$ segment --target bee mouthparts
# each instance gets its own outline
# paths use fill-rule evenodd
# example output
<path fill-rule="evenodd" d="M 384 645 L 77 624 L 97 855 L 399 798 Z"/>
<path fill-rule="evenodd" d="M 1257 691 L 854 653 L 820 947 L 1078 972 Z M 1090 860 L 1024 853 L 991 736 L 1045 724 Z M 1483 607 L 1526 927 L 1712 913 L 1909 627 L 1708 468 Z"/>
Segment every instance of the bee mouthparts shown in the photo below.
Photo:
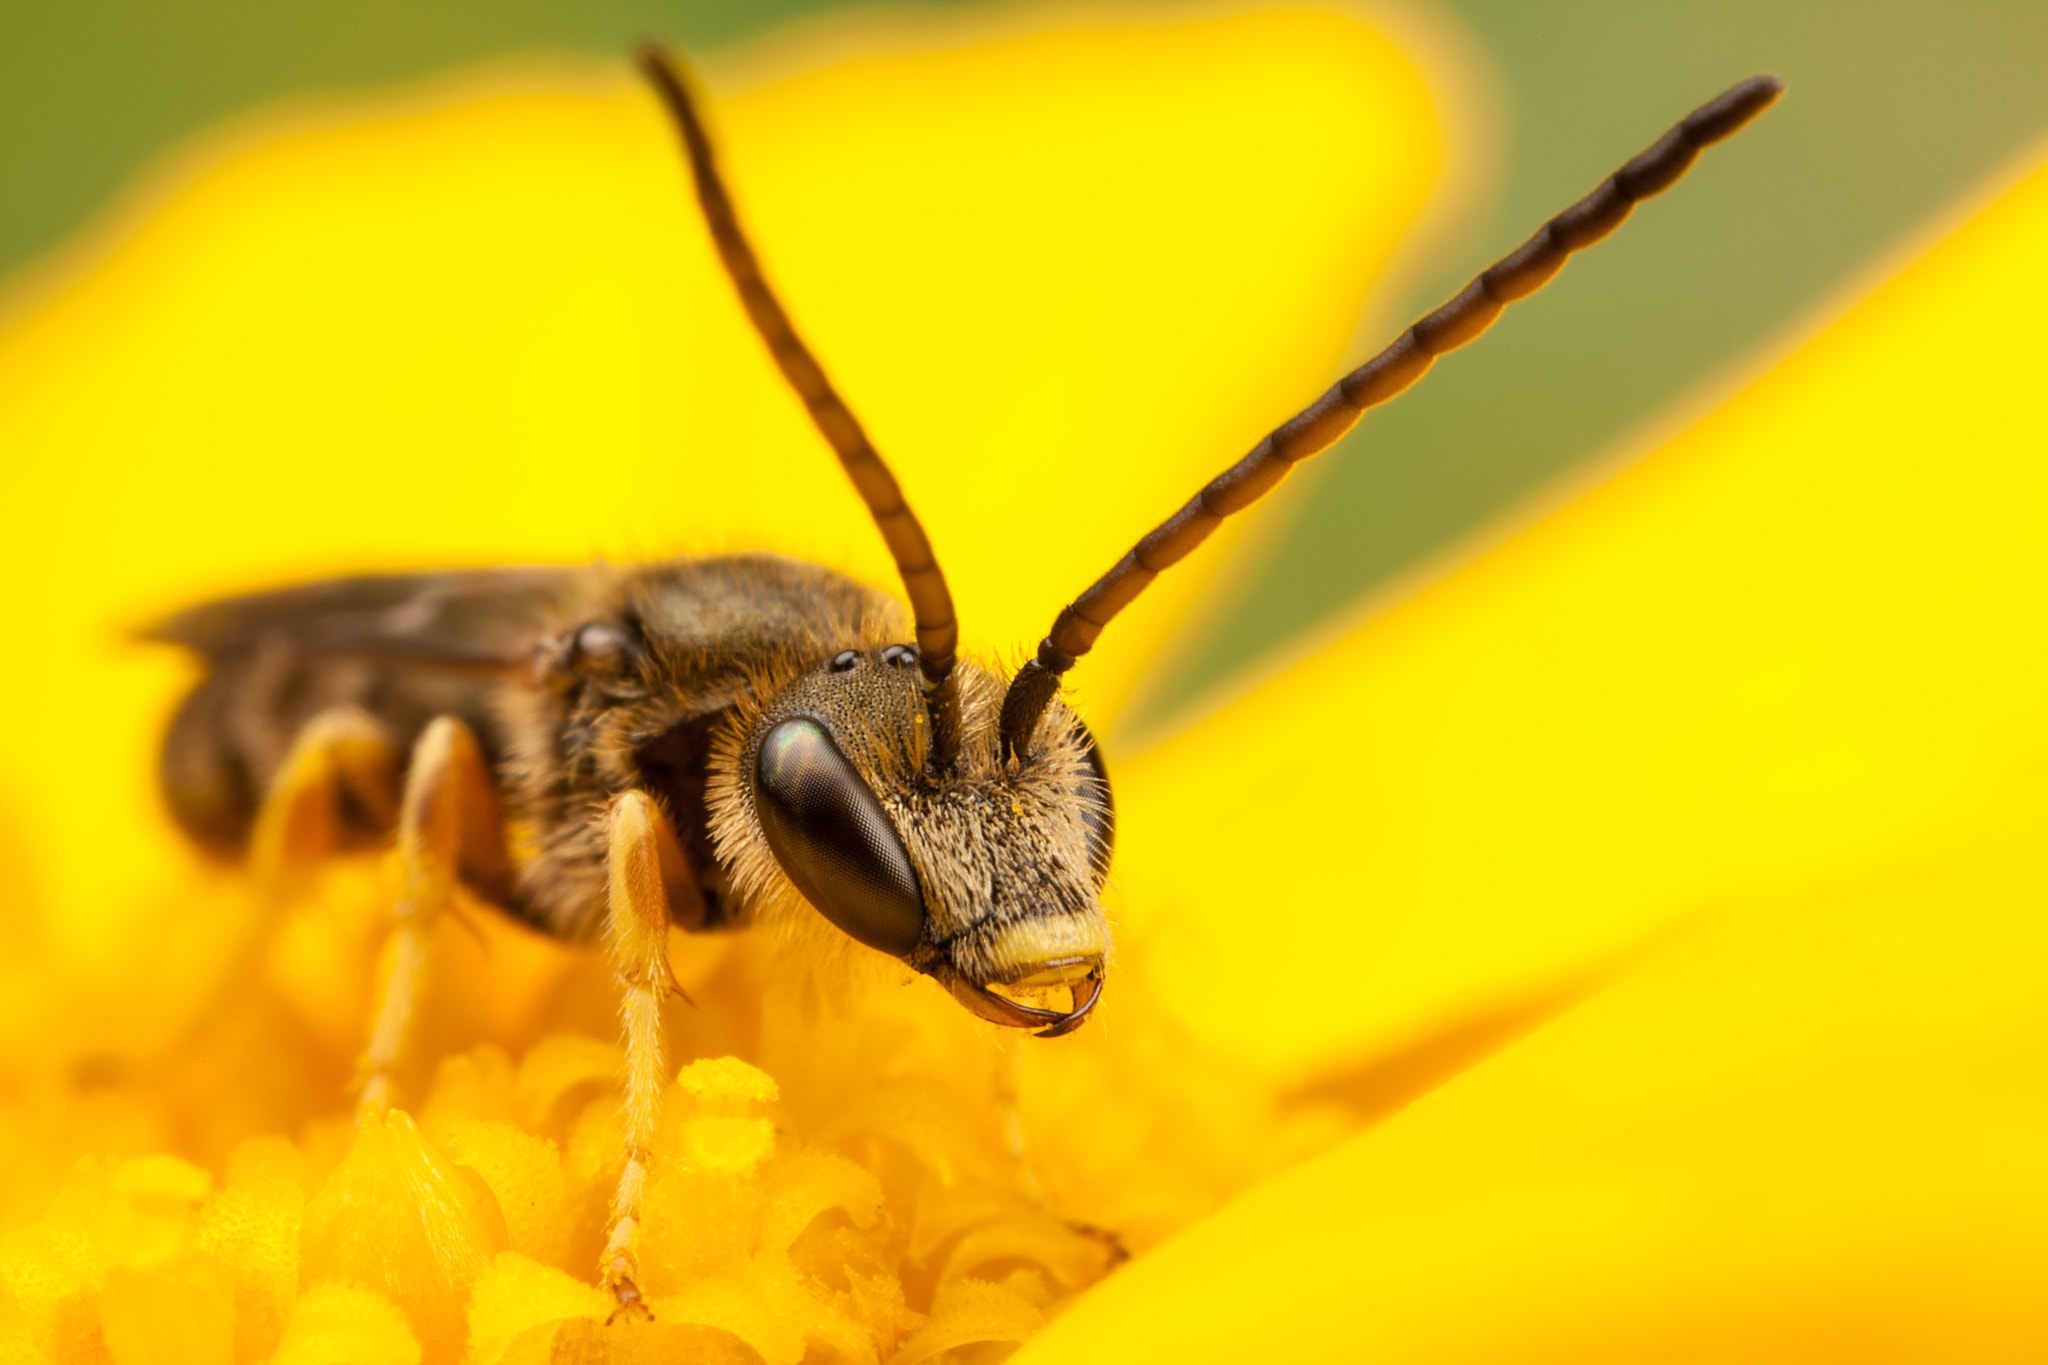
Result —
<path fill-rule="evenodd" d="M 1034 991 L 1067 987 L 1071 995 L 1071 1008 L 1064 1013 L 1025 1004 L 986 986 L 977 985 L 955 971 L 946 970 L 940 979 L 962 1005 L 986 1020 L 1003 1026 L 1033 1029 L 1038 1038 L 1058 1037 L 1077 1029 L 1099 1001 L 1104 981 L 1101 961 L 1076 961 L 1050 965 L 1006 985 L 1010 989 Z"/>

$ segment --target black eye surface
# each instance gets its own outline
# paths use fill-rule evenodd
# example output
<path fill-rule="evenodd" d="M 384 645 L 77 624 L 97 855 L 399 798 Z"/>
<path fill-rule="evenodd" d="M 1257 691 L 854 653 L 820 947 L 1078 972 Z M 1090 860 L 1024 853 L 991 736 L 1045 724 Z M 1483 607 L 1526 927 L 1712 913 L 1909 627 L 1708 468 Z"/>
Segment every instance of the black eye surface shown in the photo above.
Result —
<path fill-rule="evenodd" d="M 832 672 L 839 673 L 850 671 L 857 664 L 859 657 L 858 652 L 853 650 L 845 650 L 834 656 L 829 665 Z"/>
<path fill-rule="evenodd" d="M 1091 859 L 1098 880 L 1106 878 L 1113 854 L 1115 830 L 1115 810 L 1107 769 L 1093 735 L 1083 727 L 1083 735 L 1087 743 L 1086 758 L 1091 775 L 1082 779 L 1081 788 L 1086 801 L 1084 818 L 1088 829 Z"/>
<path fill-rule="evenodd" d="M 804 897 L 833 923 L 864 945 L 901 957 L 920 943 L 925 914 L 918 876 L 879 802 L 819 722 L 799 716 L 779 723 L 763 738 L 756 761 L 757 806 L 763 831 L 780 866 Z"/>
<path fill-rule="evenodd" d="M 918 662 L 917 652 L 908 645 L 890 645 L 882 650 L 880 657 L 883 663 L 900 668 L 912 666 Z"/>

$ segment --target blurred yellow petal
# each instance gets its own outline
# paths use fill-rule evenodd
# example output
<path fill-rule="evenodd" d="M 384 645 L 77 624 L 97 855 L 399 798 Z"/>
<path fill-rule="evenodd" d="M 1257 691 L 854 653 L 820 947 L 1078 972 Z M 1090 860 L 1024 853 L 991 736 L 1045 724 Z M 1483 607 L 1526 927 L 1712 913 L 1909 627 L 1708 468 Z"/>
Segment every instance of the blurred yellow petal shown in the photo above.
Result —
<path fill-rule="evenodd" d="M 100 1330 L 108 1356 L 115 1365 L 191 1365 L 195 1362 L 230 1361 L 235 1341 L 235 1297 L 229 1281 L 213 1266 L 188 1260 L 138 1270 L 119 1266 L 108 1277 L 100 1313 Z"/>
<path fill-rule="evenodd" d="M 0 1280 L 4 1280 L 9 1304 L 21 1312 L 20 1329 L 43 1355 L 55 1359 L 77 1354 L 98 1332 L 96 1296 L 105 1279 L 108 1259 L 95 1234 L 105 1212 L 103 1164 L 89 1161 L 73 1172 L 43 1217 L 28 1227 L 11 1229 L 0 1243 Z"/>
<path fill-rule="evenodd" d="M 283 1138 L 267 1137 L 248 1140 L 230 1157 L 223 1187 L 206 1206 L 198 1239 L 200 1250 L 227 1275 L 232 1293 L 237 1361 L 261 1359 L 275 1347 L 299 1291 L 299 1247 L 305 1199 L 305 1162 L 301 1154 Z"/>
<path fill-rule="evenodd" d="M 206 1172 L 172 1156 L 159 1154 L 119 1163 L 90 1158 L 77 1164 L 41 1219 L 0 1238 L 0 1340 L 19 1339 L 30 1358 L 85 1359 L 103 1349 L 117 1364 L 227 1359 L 237 1340 L 238 1277 L 199 1233 L 212 1220 L 211 1179 Z"/>
<path fill-rule="evenodd" d="M 173 1209 L 194 1207 L 211 1192 L 212 1181 L 208 1173 L 187 1162 L 166 1154 L 157 1154 L 126 1162 L 112 1172 L 109 1181 L 111 1191 L 118 1196 L 139 1203 Z"/>
<path fill-rule="evenodd" d="M 206 1172 L 181 1159 L 165 1154 L 154 1154 L 122 1163 L 108 1172 L 103 1220 L 94 1233 L 110 1258 L 123 1267 L 145 1268 L 159 1264 L 183 1249 L 199 1221 L 203 1202 L 211 1191 L 212 1179 Z"/>
<path fill-rule="evenodd" d="M 2048 770 L 2037 752 L 2028 770 L 1895 851 L 1741 898 L 1740 906 L 1651 965 L 1374 1130 L 1264 1187 L 1094 1289 L 1016 1357 L 1018 1362 L 1241 1359 L 1431 1361 L 2028 1360 L 2048 1352 L 2042 1288 L 2048 1281 L 2048 991 L 2048 864 L 2040 856 L 2048 814 Z"/>
<path fill-rule="evenodd" d="M 51 1357 L 45 1352 L 26 1313 L 10 1294 L 0 1293 L 0 1357 L 26 1365 L 47 1365 Z"/>
<path fill-rule="evenodd" d="M 438 1136 L 451 1131 L 458 1124 L 480 1120 L 516 1123 L 522 1120 L 517 1078 L 523 1073 L 501 1049 L 486 1044 L 471 1051 L 442 1058 L 435 1068 L 432 1085 L 418 1115 L 420 1127 Z M 545 1044 L 534 1047 L 524 1062 L 542 1053 Z M 536 1122 L 546 1121 L 545 1111 Z"/>
<path fill-rule="evenodd" d="M 1678 918 L 1866 856 L 2048 749 L 2048 411 L 2038 401 L 2041 350 L 2034 322 L 2048 306 L 2048 171 L 2032 176 L 1732 399 L 1634 468 L 1119 773 L 1121 918 L 1153 942 L 1146 967 L 1191 1035 L 1272 1073 L 1297 1076 L 1338 1059 L 1397 1047 L 1520 1001 L 1535 1014 Z M 1645 211 L 1683 211 L 1683 190 Z"/>
<path fill-rule="evenodd" d="M 1239 1048 L 1278 1067 L 1412 1020 L 1440 1002 L 1580 970 L 1649 929 L 1692 911 L 1674 947 L 1380 1127 L 1259 1190 L 1086 1295 L 1018 1360 L 1205 1359 L 2027 1359 L 2048 1349 L 2040 1286 L 2048 1282 L 2048 993 L 2048 862 L 2048 554 L 2048 420 L 2036 398 L 2033 319 L 2048 302 L 2048 168 L 2040 170 L 1644 465 L 1191 736 L 1224 780 L 1253 770 L 1232 739 L 1315 760 L 1308 793 L 1237 833 L 1275 856 L 1266 878 L 1317 953 L 1290 958 L 1285 980 L 1315 1007 L 1229 1015 Z M 1189 756 L 1162 754 L 1132 821 L 1195 817 L 1166 776 Z M 1230 928 L 1242 953 L 1245 900 L 1200 901 L 1216 955 Z M 1227 895 L 1252 872 L 1191 862 Z M 1403 924 L 1401 909 L 1428 904 L 1441 923 Z"/>
<path fill-rule="evenodd" d="M 323 1282 L 310 1287 L 300 1299 L 271 1365 L 420 1365 L 422 1352 L 403 1315 L 388 1299 L 363 1287 Z"/>

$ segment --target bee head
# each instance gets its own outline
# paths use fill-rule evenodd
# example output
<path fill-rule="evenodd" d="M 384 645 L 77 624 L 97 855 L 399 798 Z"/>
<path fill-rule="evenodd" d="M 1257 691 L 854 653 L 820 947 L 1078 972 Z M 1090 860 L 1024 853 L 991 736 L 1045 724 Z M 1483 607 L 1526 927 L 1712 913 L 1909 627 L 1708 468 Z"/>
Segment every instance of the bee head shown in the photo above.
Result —
<path fill-rule="evenodd" d="M 930 540 L 888 466 L 790 323 L 740 226 L 687 81 L 666 54 L 647 48 L 641 63 L 675 118 L 711 237 L 747 312 L 867 507 L 901 577 L 920 647 L 846 652 L 798 687 L 807 700 L 779 708 L 746 731 L 741 772 L 747 831 L 773 850 L 765 864 L 850 934 L 945 980 L 968 1006 L 1000 1022 L 1066 1031 L 1093 1005 L 1109 936 L 1094 897 L 1108 859 L 1109 791 L 1091 739 L 1057 697 L 1064 677 L 1094 647 L 1104 628 L 1160 575 L 1279 484 L 1295 464 L 1336 442 L 1364 412 L 1414 384 L 1438 357 L 1480 335 L 1510 302 L 1538 291 L 1574 253 L 1611 233 L 1640 201 L 1673 185 L 1705 147 L 1729 137 L 1777 99 L 1784 84 L 1768 74 L 1742 81 L 1699 109 L 1461 291 L 1268 435 L 1141 539 L 1063 609 L 999 702 L 985 694 L 993 675 L 956 660 L 959 629 L 952 596 Z M 1058 985 L 1073 989 L 1069 1013 L 1031 1012 L 1004 992 Z M 843 678 L 870 666 L 903 675 L 888 686 Z M 859 695 L 889 702 L 868 712 L 840 702 Z"/>
<path fill-rule="evenodd" d="M 955 666 L 959 731 L 954 761 L 937 770 L 930 765 L 931 723 L 914 646 L 896 644 L 841 652 L 777 690 L 759 710 L 743 715 L 715 765 L 725 799 L 714 801 L 713 835 L 747 899 L 769 905 L 795 894 L 853 939 L 932 976 L 982 1018 L 1054 1036 L 1079 1026 L 1099 996 L 1111 936 L 1098 900 L 1111 856 L 1114 817 L 1107 777 L 1092 737 L 1071 710 L 1055 702 L 1029 753 L 1005 758 L 997 736 L 1005 679 L 963 660 Z"/>

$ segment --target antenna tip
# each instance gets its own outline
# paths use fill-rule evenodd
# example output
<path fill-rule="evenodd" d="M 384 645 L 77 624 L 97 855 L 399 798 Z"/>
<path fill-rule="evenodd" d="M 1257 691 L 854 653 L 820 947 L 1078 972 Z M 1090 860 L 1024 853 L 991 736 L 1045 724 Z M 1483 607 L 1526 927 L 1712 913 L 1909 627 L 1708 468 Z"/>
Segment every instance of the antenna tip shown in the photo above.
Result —
<path fill-rule="evenodd" d="M 1699 148 L 1729 138 L 1776 101 L 1784 92 L 1785 84 L 1778 76 L 1766 73 L 1740 81 L 1687 117 L 1683 124 L 1688 140 Z"/>

